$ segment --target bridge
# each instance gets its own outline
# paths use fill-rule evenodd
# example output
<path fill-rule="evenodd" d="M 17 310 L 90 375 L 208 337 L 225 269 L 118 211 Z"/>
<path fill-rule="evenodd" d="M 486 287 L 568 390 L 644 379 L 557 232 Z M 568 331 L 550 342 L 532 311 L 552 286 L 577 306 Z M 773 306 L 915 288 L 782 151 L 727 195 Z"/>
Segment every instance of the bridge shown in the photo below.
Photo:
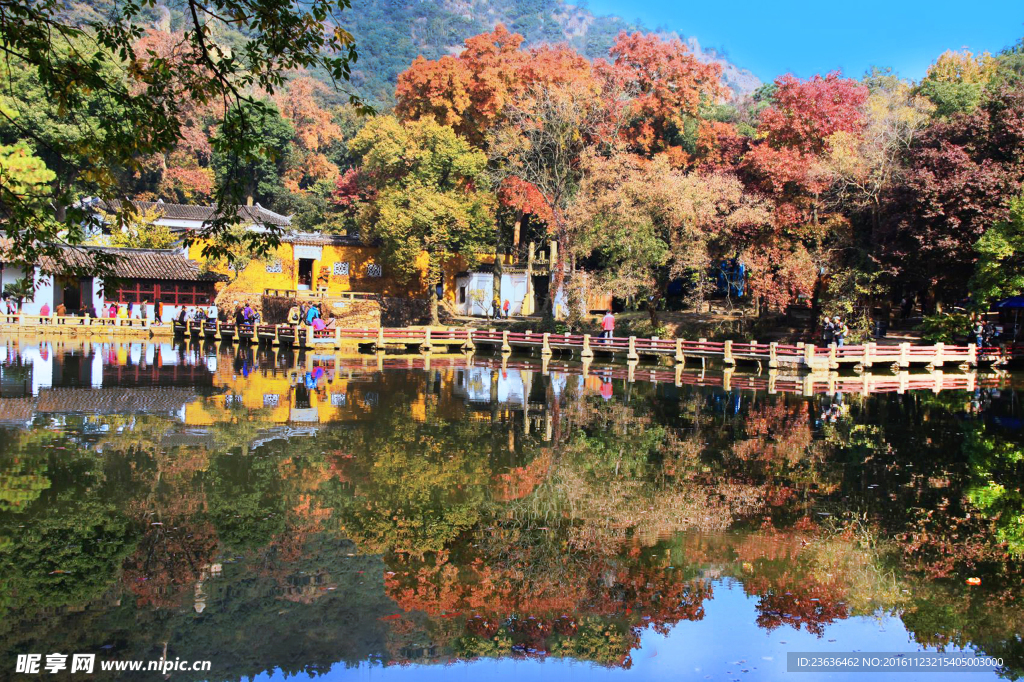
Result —
<path fill-rule="evenodd" d="M 596 338 L 588 334 L 513 332 L 505 330 L 465 328 L 434 329 L 422 328 L 325 329 L 317 331 L 311 327 L 287 325 L 240 325 L 217 322 L 195 323 L 175 324 L 175 333 L 194 337 L 299 346 L 307 349 L 361 347 L 371 350 L 406 349 L 415 348 L 422 352 L 476 352 L 479 348 L 506 353 L 515 351 L 536 353 L 542 356 L 571 356 L 585 360 L 600 356 L 616 357 L 632 362 L 643 358 L 669 358 L 678 366 L 693 361 L 717 360 L 724 364 L 751 363 L 767 368 L 794 367 L 809 371 L 837 370 L 843 368 L 867 369 L 875 366 L 905 369 L 915 366 L 937 368 L 946 365 L 973 367 L 983 364 L 998 366 L 1024 354 L 1024 345 L 990 346 L 933 344 L 927 345 L 869 343 L 849 346 L 747 342 L 629 337 Z"/>
<path fill-rule="evenodd" d="M 309 326 L 280 324 L 241 325 L 217 321 L 175 323 L 170 326 L 157 326 L 149 320 L 63 316 L 0 315 L 0 332 L 87 335 L 99 333 L 129 336 L 175 335 L 219 341 L 295 346 L 308 349 L 325 348 L 358 348 L 370 350 L 413 349 L 422 352 L 526 352 L 544 357 L 571 356 L 585 361 L 598 357 L 613 357 L 632 362 L 645 358 L 666 358 L 678 365 L 714 360 L 728 366 L 746 362 L 771 369 L 785 367 L 817 372 L 850 368 L 862 371 L 877 366 L 899 370 L 914 367 L 940 368 L 948 364 L 965 367 L 1001 366 L 1024 355 L 1024 343 L 989 346 L 936 344 L 926 345 L 869 343 L 839 347 L 835 345 L 821 346 L 807 343 L 785 344 L 770 342 L 696 339 L 623 337 L 601 338 L 587 334 L 515 332 L 495 329 L 457 328 L 336 328 L 316 330 Z"/>

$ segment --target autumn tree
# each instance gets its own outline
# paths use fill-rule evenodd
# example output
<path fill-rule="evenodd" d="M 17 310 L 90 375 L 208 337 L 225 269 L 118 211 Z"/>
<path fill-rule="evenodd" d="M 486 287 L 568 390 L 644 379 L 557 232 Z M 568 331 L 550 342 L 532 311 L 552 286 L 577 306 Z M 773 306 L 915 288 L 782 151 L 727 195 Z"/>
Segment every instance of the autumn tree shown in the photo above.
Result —
<path fill-rule="evenodd" d="M 967 113 L 975 110 L 982 102 L 985 85 L 995 72 L 996 64 L 992 56 L 986 52 L 976 56 L 968 50 L 959 51 L 949 50 L 940 55 L 930 67 L 919 87 L 920 93 L 934 103 L 936 116 L 946 117 L 959 113 Z"/>
<path fill-rule="evenodd" d="M 1011 200 L 1008 219 L 997 223 L 985 231 L 975 246 L 978 258 L 976 269 L 970 287 L 975 304 L 986 310 L 990 303 L 1006 297 L 1019 295 L 1024 289 L 1024 193 Z"/>
<path fill-rule="evenodd" d="M 1008 219 L 1010 199 L 1018 194 L 1024 178 L 1024 132 L 1019 123 L 1024 115 L 1024 93 L 1004 88 L 975 112 L 935 121 L 922 132 L 904 157 L 906 165 L 905 180 L 893 191 L 879 232 L 874 237 L 877 259 L 902 289 L 912 291 L 930 290 L 937 303 L 961 296 L 974 270 L 975 254 L 974 246 L 989 227 Z"/>
<path fill-rule="evenodd" d="M 333 120 L 332 113 L 317 100 L 326 94 L 328 87 L 308 76 L 302 76 L 291 81 L 285 90 L 281 91 L 275 99 L 283 119 L 291 124 L 294 132 L 293 151 L 290 167 L 284 172 L 283 185 L 292 192 L 301 193 L 318 182 L 333 184 L 339 173 L 337 165 L 330 161 L 326 153 L 332 143 L 342 137 L 341 127 Z"/>
<path fill-rule="evenodd" d="M 494 129 L 488 137 L 488 146 L 495 169 L 493 175 L 498 184 L 513 178 L 536 187 L 551 218 L 549 230 L 558 245 L 557 262 L 553 264 L 554 273 L 551 293 L 545 303 L 545 313 L 552 316 L 551 298 L 562 290 L 567 269 L 566 256 L 573 251 L 573 229 L 567 218 L 567 211 L 583 180 L 586 168 L 583 162 L 584 154 L 595 145 L 607 144 L 619 132 L 609 117 L 602 97 L 582 83 L 534 86 L 521 100 L 506 109 L 504 125 Z M 571 306 L 576 297 L 568 297 Z"/>
<path fill-rule="evenodd" d="M 100 217 L 110 229 L 109 244 L 116 247 L 164 249 L 169 248 L 180 238 L 172 232 L 169 227 L 158 222 L 162 214 L 159 209 L 154 207 L 149 209 L 132 212 L 101 212 Z"/>
<path fill-rule="evenodd" d="M 178 143 L 171 149 L 159 150 L 140 162 L 125 189 L 139 185 L 138 199 L 161 199 L 175 203 L 208 203 L 214 193 L 216 181 L 214 172 L 211 166 L 212 156 L 211 134 L 216 120 L 223 115 L 222 102 L 203 102 L 197 99 L 188 98 L 179 104 L 180 128 Z M 153 60 L 165 60 L 180 68 L 184 54 L 180 48 L 184 36 L 179 32 L 149 29 L 133 44 L 133 52 L 140 63 L 149 68 Z M 129 82 L 129 88 L 134 92 L 144 92 L 147 86 L 143 81 Z"/>
<path fill-rule="evenodd" d="M 358 216 L 359 227 L 367 239 L 381 241 L 380 256 L 394 278 L 407 283 L 420 275 L 420 253 L 426 253 L 426 286 L 433 324 L 439 323 L 436 285 L 442 282 L 444 263 L 459 255 L 470 256 L 484 247 L 492 236 L 494 197 L 486 188 L 485 169 L 488 157 L 454 132 L 450 126 L 442 125 L 429 118 L 403 124 L 390 115 L 371 120 L 351 143 L 352 150 L 362 157 L 362 169 L 373 196 L 361 205 Z"/>
<path fill-rule="evenodd" d="M 717 64 L 700 62 L 679 39 L 664 40 L 655 34 L 621 32 L 609 53 L 612 62 L 609 68 L 603 70 L 605 77 L 625 93 L 627 100 L 622 135 L 631 149 L 644 154 L 670 152 L 674 159 L 681 160 L 681 141 L 687 119 L 695 120 L 702 104 L 710 104 L 726 97 L 729 91 L 720 83 L 721 66 Z"/>
<path fill-rule="evenodd" d="M 561 46 L 541 46 L 528 51 L 520 49 L 524 40 L 522 35 L 509 32 L 503 24 L 497 24 L 493 31 L 468 38 L 459 56 L 444 56 L 437 60 L 428 60 L 420 56 L 398 77 L 396 114 L 405 121 L 430 116 L 443 125 L 450 125 L 459 134 L 478 146 L 484 144 L 487 131 L 502 120 L 505 110 L 535 84 L 574 81 L 593 81 L 591 65 L 586 59 L 571 49 Z"/>
<path fill-rule="evenodd" d="M 809 296 L 818 286 L 816 281 L 829 259 L 828 241 L 835 238 L 835 230 L 848 225 L 846 220 L 823 214 L 828 208 L 822 197 L 835 179 L 822 170 L 822 164 L 832 151 L 832 141 L 860 137 L 864 126 L 863 109 L 869 90 L 854 80 L 842 78 L 838 72 L 802 81 L 788 74 L 777 79 L 769 95 L 770 105 L 761 111 L 758 132 L 759 141 L 745 155 L 743 165 L 753 188 L 766 194 L 774 204 L 773 224 L 770 230 L 749 236 L 742 244 L 751 276 L 751 288 L 757 299 L 778 310 L 801 296 Z"/>
<path fill-rule="evenodd" d="M 180 7 L 179 58 L 170 59 L 151 51 L 139 55 L 133 47 L 143 33 L 140 27 L 148 3 L 114 3 L 76 27 L 70 22 L 65 4 L 54 0 L 0 4 L 0 36 L 6 57 L 1 74 L 4 92 L 20 102 L 21 115 L 2 121 L 20 138 L 51 155 L 46 164 L 63 181 L 52 196 L 53 209 L 42 213 L 36 204 L 2 204 L 1 228 L 25 263 L 35 263 L 43 256 L 59 256 L 62 246 L 81 243 L 83 211 L 65 211 L 79 197 L 69 178 L 87 181 L 100 199 L 125 199 L 115 178 L 116 169 L 135 170 L 146 158 L 175 149 L 186 126 L 185 108 L 220 101 L 231 124 L 222 126 L 213 147 L 222 157 L 265 158 L 263 139 L 253 124 L 263 120 L 267 107 L 257 96 L 273 94 L 283 83 L 286 72 L 305 67 L 321 69 L 337 82 L 347 80 L 356 55 L 353 37 L 340 27 L 340 12 L 349 6 L 348 0 L 315 0 L 299 5 L 248 0 L 187 0 Z M 232 174 L 220 174 L 214 198 L 221 205 L 240 203 L 245 182 Z M 48 135 L 26 114 L 35 111 L 42 121 L 76 128 L 76 143 Z M 234 46 L 221 45 L 214 36 L 218 28 L 231 26 L 242 36 Z M 201 239 L 226 227 L 230 217 L 226 214 L 189 239 Z M 251 247 L 264 250 L 276 240 L 272 233 L 251 233 Z M 18 82 L 29 79 L 35 92 L 27 99 Z M 93 270 L 110 265 L 93 258 Z"/>
<path fill-rule="evenodd" d="M 866 100 L 864 110 L 864 126 L 860 131 L 838 130 L 831 135 L 819 170 L 848 208 L 867 211 L 873 231 L 877 230 L 880 224 L 882 205 L 887 193 L 903 182 L 905 175 L 904 157 L 928 123 L 933 107 L 925 98 L 913 94 L 910 84 L 898 79 L 879 79 Z"/>
<path fill-rule="evenodd" d="M 711 246 L 717 239 L 728 238 L 734 227 L 767 222 L 769 216 L 767 208 L 745 195 L 742 185 L 733 175 L 685 173 L 673 168 L 663 155 L 650 161 L 628 153 L 617 153 L 608 158 L 589 153 L 584 160 L 587 170 L 569 213 L 569 220 L 578 236 L 575 245 L 577 255 L 599 265 L 602 282 L 620 297 L 647 300 L 652 326 L 658 327 L 657 308 L 666 295 L 669 281 L 684 278 L 695 300 L 701 300 L 705 293 Z"/>
<path fill-rule="evenodd" d="M 35 205 L 41 209 L 48 206 L 51 194 L 50 185 L 56 178 L 55 174 L 48 168 L 43 160 L 34 155 L 28 145 L 22 142 L 11 145 L 0 145 L 0 204 L 7 205 L 19 204 L 27 206 Z"/>

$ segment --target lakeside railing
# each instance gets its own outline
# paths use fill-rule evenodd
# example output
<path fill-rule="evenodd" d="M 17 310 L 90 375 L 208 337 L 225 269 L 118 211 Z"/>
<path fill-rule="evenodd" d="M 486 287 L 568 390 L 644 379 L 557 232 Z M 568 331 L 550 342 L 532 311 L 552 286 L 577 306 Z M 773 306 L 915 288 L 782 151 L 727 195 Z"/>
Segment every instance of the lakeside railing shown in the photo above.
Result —
<path fill-rule="evenodd" d="M 158 324 L 156 321 L 137 317 L 127 318 L 113 317 L 115 318 L 68 315 L 63 316 L 53 315 L 34 315 L 23 313 L 0 313 L 0 329 L 9 327 L 26 328 L 37 328 L 41 330 L 51 329 L 55 327 L 120 328 L 148 329 Z"/>
<path fill-rule="evenodd" d="M 926 345 L 870 343 L 844 346 L 818 346 L 806 343 L 788 344 L 769 342 L 671 338 L 598 337 L 587 334 L 516 332 L 494 329 L 458 328 L 328 328 L 317 330 L 310 326 L 282 324 L 244 324 L 207 320 L 179 322 L 161 328 L 184 336 L 278 345 L 299 345 L 304 347 L 362 345 L 383 349 L 390 345 L 415 346 L 425 351 L 437 346 L 473 351 L 479 345 L 507 352 L 515 350 L 538 352 L 543 356 L 570 353 L 584 359 L 600 355 L 622 356 L 631 361 L 646 357 L 668 357 L 683 365 L 689 359 L 717 359 L 728 365 L 740 362 L 755 362 L 771 368 L 783 365 L 813 369 L 865 368 L 877 365 L 890 365 L 895 367 L 956 365 L 1003 364 L 1024 355 L 1024 344 L 990 346 L 934 344 Z M 49 316 L 0 313 L 0 329 L 73 332 L 82 327 L 92 331 L 117 329 L 151 331 L 158 326 L 154 320 L 134 318 L 95 318 L 87 316 Z"/>

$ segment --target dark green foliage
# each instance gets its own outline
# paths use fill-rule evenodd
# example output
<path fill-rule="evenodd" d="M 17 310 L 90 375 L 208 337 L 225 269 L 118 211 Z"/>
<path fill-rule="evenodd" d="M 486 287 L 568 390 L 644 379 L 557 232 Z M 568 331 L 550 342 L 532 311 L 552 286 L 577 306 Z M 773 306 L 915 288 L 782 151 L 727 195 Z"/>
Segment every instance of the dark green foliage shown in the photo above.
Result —
<path fill-rule="evenodd" d="M 282 118 L 274 104 L 264 104 L 261 108 L 248 113 L 249 119 L 248 124 L 261 141 L 261 149 L 256 154 L 240 154 L 228 144 L 229 132 L 243 124 L 239 117 L 229 113 L 222 124 L 219 133 L 212 141 L 214 148 L 213 164 L 219 183 L 232 177 L 242 190 L 243 198 L 270 204 L 272 199 L 282 191 L 281 175 L 286 167 L 289 144 L 294 133 L 291 124 Z"/>

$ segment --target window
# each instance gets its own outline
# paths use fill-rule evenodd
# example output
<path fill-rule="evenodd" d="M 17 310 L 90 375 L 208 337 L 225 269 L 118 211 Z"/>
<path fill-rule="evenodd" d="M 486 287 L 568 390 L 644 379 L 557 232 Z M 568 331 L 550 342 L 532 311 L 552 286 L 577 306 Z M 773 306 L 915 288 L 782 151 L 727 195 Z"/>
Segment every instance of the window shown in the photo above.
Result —
<path fill-rule="evenodd" d="M 337 407 L 342 407 L 346 406 L 347 402 L 347 397 L 346 393 L 331 393 L 331 402 L 332 406 Z"/>
<path fill-rule="evenodd" d="M 263 401 L 264 407 L 276 407 L 279 403 L 279 395 L 275 394 L 264 394 Z"/>
<path fill-rule="evenodd" d="M 336 276 L 349 276 L 350 272 L 350 264 L 347 262 L 335 262 L 333 268 L 333 274 Z"/>
<path fill-rule="evenodd" d="M 382 276 L 382 268 L 379 264 L 371 263 L 366 264 L 366 276 L 373 278 L 378 278 Z"/>
<path fill-rule="evenodd" d="M 467 286 L 463 285 L 459 287 L 458 304 L 466 304 L 466 296 Z"/>
<path fill-rule="evenodd" d="M 276 260 L 271 262 L 266 265 L 266 273 L 282 273 L 282 261 Z"/>

